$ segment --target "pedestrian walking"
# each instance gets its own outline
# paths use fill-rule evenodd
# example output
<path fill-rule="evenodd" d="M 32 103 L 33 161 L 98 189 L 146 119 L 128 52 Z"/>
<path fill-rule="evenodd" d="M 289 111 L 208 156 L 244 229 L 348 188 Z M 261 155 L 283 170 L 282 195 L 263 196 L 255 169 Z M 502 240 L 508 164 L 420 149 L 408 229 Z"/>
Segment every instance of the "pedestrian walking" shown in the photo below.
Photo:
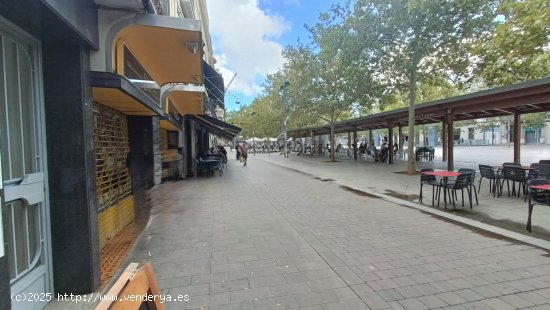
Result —
<path fill-rule="evenodd" d="M 248 146 L 246 142 L 241 146 L 241 154 L 242 162 L 244 163 L 243 166 L 246 166 L 247 164 L 247 156 Z"/>
<path fill-rule="evenodd" d="M 241 158 L 241 145 L 239 144 L 237 144 L 236 149 L 236 160 L 240 160 Z"/>

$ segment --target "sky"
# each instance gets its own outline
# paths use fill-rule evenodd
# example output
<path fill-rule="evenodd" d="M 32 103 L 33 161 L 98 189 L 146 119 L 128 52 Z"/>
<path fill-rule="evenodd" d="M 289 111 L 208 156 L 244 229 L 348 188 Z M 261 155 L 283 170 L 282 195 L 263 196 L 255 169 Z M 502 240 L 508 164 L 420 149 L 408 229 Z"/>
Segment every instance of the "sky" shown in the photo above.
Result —
<path fill-rule="evenodd" d="M 222 73 L 226 86 L 236 72 L 235 79 L 226 91 L 225 100 L 226 111 L 238 110 L 239 106 L 248 105 L 261 94 L 262 84 L 267 74 L 277 72 L 284 62 L 282 52 L 285 46 L 296 44 L 298 40 L 302 42 L 309 42 L 309 34 L 303 24 L 314 25 L 317 21 L 320 13 L 327 11 L 336 0 L 206 0 L 209 19 L 209 28 L 214 52 L 214 56 L 217 60 L 216 68 Z"/>

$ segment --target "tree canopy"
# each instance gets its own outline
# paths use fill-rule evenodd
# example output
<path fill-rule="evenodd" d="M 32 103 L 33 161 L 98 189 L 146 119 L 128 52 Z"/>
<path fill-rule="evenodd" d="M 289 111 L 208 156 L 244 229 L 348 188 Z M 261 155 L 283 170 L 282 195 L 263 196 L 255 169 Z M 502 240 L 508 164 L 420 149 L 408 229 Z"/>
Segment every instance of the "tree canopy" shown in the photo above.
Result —
<path fill-rule="evenodd" d="M 281 132 L 284 107 L 280 87 L 285 81 L 289 83 L 286 108 L 289 128 L 299 128 L 324 123 L 331 124 L 336 121 L 356 116 L 409 106 L 409 145 L 414 145 L 414 107 L 417 103 L 444 98 L 483 88 L 510 84 L 548 76 L 550 72 L 550 7 L 547 0 L 445 0 L 348 0 L 319 15 L 317 23 L 306 27 L 312 36 L 310 41 L 289 46 L 284 50 L 285 64 L 279 71 L 267 77 L 263 92 L 253 104 L 267 117 L 275 117 L 276 121 L 262 120 L 266 125 L 265 132 Z M 415 170 L 414 156 L 409 153 L 409 173 Z M 243 107 L 240 118 L 251 114 Z M 531 116 L 537 123 L 542 117 Z"/>

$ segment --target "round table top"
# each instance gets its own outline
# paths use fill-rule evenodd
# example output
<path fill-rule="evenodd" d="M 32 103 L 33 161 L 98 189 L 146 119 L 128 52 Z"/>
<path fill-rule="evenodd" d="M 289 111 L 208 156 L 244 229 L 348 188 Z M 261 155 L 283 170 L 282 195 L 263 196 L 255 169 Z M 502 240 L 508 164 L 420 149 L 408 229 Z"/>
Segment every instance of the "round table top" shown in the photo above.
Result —
<path fill-rule="evenodd" d="M 525 170 L 534 170 L 535 168 L 528 166 L 510 166 L 513 167 L 520 167 Z M 499 170 L 502 170 L 504 166 L 503 165 L 499 165 L 497 166 L 492 166 L 495 168 Z"/>
<path fill-rule="evenodd" d="M 550 184 L 543 184 L 539 185 L 533 185 L 529 187 L 533 189 L 546 190 L 550 190 Z"/>
<path fill-rule="evenodd" d="M 443 177 L 455 177 L 463 173 L 452 171 L 424 171 L 426 172 L 421 172 L 422 174 L 438 176 Z"/>

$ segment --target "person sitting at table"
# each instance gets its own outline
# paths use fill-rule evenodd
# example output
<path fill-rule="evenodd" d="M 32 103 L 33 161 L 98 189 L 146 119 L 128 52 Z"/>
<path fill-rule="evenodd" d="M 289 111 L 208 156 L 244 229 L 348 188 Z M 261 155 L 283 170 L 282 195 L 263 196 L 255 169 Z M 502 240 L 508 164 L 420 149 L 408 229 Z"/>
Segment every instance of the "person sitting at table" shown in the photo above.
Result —
<path fill-rule="evenodd" d="M 221 154 L 223 159 L 223 162 L 226 163 L 227 163 L 227 152 L 224 147 L 220 144 L 218 147 L 218 154 Z"/>
<path fill-rule="evenodd" d="M 386 161 L 388 156 L 389 148 L 388 144 L 385 142 L 384 142 L 381 147 L 381 150 L 379 156 L 381 162 L 385 162 Z"/>
<path fill-rule="evenodd" d="M 219 153 L 213 148 L 215 147 L 211 147 L 211 148 L 207 150 L 206 154 L 209 155 L 215 155 Z"/>

